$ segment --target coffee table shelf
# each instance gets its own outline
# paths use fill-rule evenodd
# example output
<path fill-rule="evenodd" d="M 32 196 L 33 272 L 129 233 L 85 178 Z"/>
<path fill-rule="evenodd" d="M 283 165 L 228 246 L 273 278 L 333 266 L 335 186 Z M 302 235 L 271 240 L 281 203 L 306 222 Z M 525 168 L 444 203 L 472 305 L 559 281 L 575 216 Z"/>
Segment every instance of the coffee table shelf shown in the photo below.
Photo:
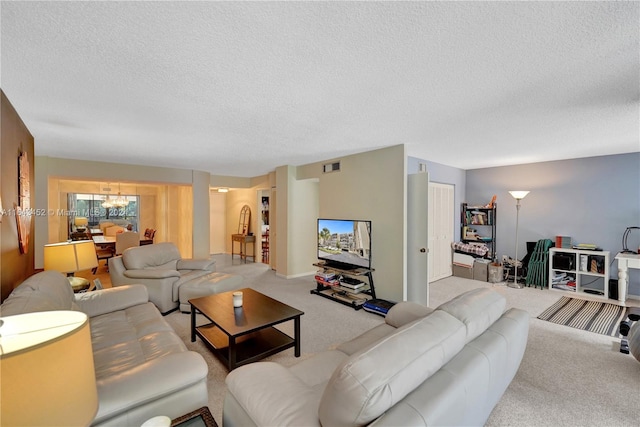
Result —
<path fill-rule="evenodd" d="M 196 327 L 196 333 L 203 341 L 230 369 L 260 360 L 264 358 L 284 350 L 295 346 L 295 340 L 289 336 L 275 328 L 271 327 L 236 337 L 235 342 L 235 362 L 231 368 L 231 362 L 234 358 L 230 354 L 229 336 L 214 324 L 209 324 Z"/>

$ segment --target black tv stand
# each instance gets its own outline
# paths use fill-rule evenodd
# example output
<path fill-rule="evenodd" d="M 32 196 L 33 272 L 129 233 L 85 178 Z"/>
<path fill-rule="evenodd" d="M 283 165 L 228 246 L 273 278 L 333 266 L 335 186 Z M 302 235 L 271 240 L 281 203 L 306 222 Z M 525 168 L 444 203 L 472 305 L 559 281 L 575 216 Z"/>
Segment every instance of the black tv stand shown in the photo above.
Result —
<path fill-rule="evenodd" d="M 312 289 L 310 293 L 338 302 L 344 305 L 349 306 L 357 310 L 361 309 L 363 304 L 368 300 L 376 298 L 375 289 L 372 274 L 374 270 L 361 267 L 352 267 L 342 268 L 329 263 L 319 262 L 312 265 L 322 268 L 324 272 L 331 272 L 349 277 L 359 278 L 366 278 L 367 284 L 360 289 L 354 289 L 339 285 L 332 285 L 316 280 L 316 289 Z"/>

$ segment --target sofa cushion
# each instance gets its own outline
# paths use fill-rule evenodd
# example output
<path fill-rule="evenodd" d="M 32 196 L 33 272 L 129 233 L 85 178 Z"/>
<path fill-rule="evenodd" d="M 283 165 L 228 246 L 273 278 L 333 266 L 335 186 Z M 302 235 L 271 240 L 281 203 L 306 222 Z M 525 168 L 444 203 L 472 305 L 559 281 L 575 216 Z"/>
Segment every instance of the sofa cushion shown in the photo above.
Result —
<path fill-rule="evenodd" d="M 487 288 L 479 288 L 474 290 L 466 292 L 439 306 L 436 310 L 441 310 L 448 313 L 465 324 L 467 331 L 467 335 L 466 342 L 470 342 L 482 333 L 499 318 L 504 312 L 506 304 L 506 300 L 503 296 L 492 290 Z"/>
<path fill-rule="evenodd" d="M 183 352 L 187 350 L 185 345 L 169 325 L 162 317 L 155 306 L 151 303 L 146 303 L 121 310 L 90 318 L 92 342 L 96 375 L 97 379 L 107 378 L 137 367 L 149 361 L 169 354 Z"/>
<path fill-rule="evenodd" d="M 360 335 L 350 340 L 340 344 L 336 349 L 350 356 L 364 348 L 369 346 L 394 332 L 397 328 L 386 323 L 382 323 L 366 331 Z"/>
<path fill-rule="evenodd" d="M 73 291 L 67 279 L 62 273 L 55 271 L 44 271 L 28 278 L 12 291 L 6 300 L 2 303 L 1 312 L 2 316 L 14 315 L 32 312 L 59 310 L 78 310 L 75 300 Z"/>
<path fill-rule="evenodd" d="M 122 256 L 123 263 L 127 270 L 146 269 L 151 268 L 170 269 L 177 270 L 177 261 L 182 257 L 174 243 L 167 242 L 130 248 L 131 250 L 125 251 Z"/>
<path fill-rule="evenodd" d="M 323 394 L 319 407 L 318 414 L 322 425 L 364 425 L 374 420 L 402 399 L 457 354 L 464 347 L 466 336 L 465 325 L 444 311 L 438 311 L 397 329 L 394 333 L 353 355 L 342 364 L 332 375 Z"/>

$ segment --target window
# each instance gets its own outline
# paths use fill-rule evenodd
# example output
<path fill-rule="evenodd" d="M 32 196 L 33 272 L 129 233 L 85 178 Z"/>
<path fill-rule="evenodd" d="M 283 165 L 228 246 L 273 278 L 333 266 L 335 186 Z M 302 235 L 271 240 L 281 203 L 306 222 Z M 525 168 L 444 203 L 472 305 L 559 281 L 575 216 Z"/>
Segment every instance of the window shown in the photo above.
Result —
<path fill-rule="evenodd" d="M 121 197 L 129 202 L 127 206 L 121 207 L 113 207 L 105 208 L 103 205 L 108 196 L 100 194 L 69 193 L 68 198 L 69 211 L 73 212 L 75 216 L 86 217 L 90 227 L 97 227 L 101 221 L 112 221 L 120 225 L 131 224 L 134 231 L 138 231 L 139 205 L 139 196 L 135 195 L 122 195 Z M 112 201 L 116 196 L 109 196 Z"/>

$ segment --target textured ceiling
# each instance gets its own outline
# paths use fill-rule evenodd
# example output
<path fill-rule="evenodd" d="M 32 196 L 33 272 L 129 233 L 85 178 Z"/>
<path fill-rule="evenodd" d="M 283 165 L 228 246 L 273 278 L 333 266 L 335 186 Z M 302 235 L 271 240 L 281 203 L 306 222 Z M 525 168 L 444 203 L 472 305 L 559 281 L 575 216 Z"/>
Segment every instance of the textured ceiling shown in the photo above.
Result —
<path fill-rule="evenodd" d="M 640 2 L 85 2 L 1 2 L 1 86 L 36 139 L 36 155 L 196 169 L 219 175 L 258 176 L 285 164 L 298 165 L 397 144 L 406 144 L 409 155 L 464 169 L 640 151 L 639 79 L 640 73 Z"/>

